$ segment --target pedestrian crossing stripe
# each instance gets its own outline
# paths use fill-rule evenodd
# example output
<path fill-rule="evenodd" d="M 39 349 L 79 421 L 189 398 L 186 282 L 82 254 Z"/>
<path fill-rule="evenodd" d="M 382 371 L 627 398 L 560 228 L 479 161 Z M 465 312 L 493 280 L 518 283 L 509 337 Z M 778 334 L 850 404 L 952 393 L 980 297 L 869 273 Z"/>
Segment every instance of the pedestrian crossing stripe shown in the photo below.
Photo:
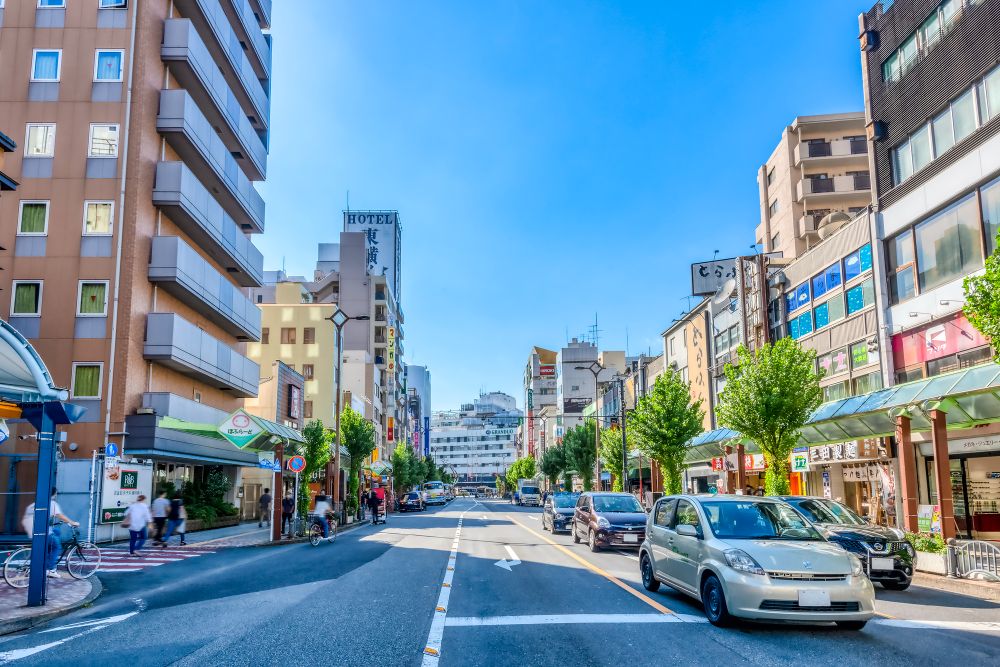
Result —
<path fill-rule="evenodd" d="M 104 573 L 126 573 L 137 572 L 150 568 L 187 560 L 209 554 L 215 553 L 215 549 L 199 548 L 185 548 L 175 549 L 155 547 L 147 550 L 140 551 L 138 556 L 131 556 L 125 548 L 111 548 L 102 550 L 101 564 L 97 571 Z"/>

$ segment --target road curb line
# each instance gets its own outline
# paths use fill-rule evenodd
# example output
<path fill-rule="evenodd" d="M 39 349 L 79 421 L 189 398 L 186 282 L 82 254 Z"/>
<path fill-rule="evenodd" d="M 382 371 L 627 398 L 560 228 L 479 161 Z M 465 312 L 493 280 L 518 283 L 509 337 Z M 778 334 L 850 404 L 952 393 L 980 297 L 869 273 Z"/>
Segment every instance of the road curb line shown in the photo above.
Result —
<path fill-rule="evenodd" d="M 103 593 L 103 584 L 95 574 L 88 580 L 91 584 L 91 591 L 79 601 L 64 607 L 25 618 L 0 623 L 0 636 L 6 635 L 29 629 L 70 613 L 91 603 Z"/>

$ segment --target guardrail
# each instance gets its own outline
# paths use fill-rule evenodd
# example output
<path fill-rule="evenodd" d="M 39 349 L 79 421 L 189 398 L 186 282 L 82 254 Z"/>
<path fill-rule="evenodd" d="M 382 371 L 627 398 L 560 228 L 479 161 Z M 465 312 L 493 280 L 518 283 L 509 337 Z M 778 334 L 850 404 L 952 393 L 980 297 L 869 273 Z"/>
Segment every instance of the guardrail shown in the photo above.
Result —
<path fill-rule="evenodd" d="M 963 541 L 957 540 L 950 540 L 947 546 L 946 563 L 947 576 L 955 578 L 980 579 L 1000 582 L 1000 547 L 990 542 L 974 540 Z"/>

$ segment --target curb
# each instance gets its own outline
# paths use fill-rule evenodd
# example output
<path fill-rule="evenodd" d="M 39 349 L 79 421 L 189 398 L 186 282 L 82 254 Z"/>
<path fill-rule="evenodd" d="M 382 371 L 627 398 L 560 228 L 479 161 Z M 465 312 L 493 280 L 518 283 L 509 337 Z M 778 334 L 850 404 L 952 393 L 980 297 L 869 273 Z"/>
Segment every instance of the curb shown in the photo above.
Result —
<path fill-rule="evenodd" d="M 308 537 L 303 536 L 290 539 L 283 539 L 277 542 L 267 542 L 242 546 L 246 547 L 255 548 L 278 547 L 286 545 L 296 544 L 308 542 Z M 338 527 L 338 536 L 344 533 L 363 526 L 372 524 L 370 520 L 366 520 L 358 521 L 343 527 Z M 242 548 L 240 547 L 231 547 L 234 548 Z"/>
<path fill-rule="evenodd" d="M 913 577 L 912 581 L 916 585 L 991 601 L 1000 601 L 1000 585 L 965 579 L 949 578 L 945 576 L 922 573 L 918 571 Z"/>
<path fill-rule="evenodd" d="M 91 591 L 79 601 L 65 607 L 24 618 L 0 623 L 0 636 L 16 633 L 45 623 L 54 619 L 65 615 L 82 607 L 90 605 L 103 591 L 103 584 L 96 575 L 88 579 L 91 583 Z"/>

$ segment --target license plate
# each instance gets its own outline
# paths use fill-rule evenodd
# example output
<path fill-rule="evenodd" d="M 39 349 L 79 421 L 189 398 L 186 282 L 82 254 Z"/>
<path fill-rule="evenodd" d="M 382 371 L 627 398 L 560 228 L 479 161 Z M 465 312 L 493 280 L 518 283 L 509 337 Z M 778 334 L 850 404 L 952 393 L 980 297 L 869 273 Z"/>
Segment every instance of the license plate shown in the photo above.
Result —
<path fill-rule="evenodd" d="M 800 607 L 829 607 L 831 604 L 829 591 L 823 590 L 798 590 L 798 602 Z"/>
<path fill-rule="evenodd" d="M 890 558 L 872 558 L 871 563 L 871 570 L 894 570 L 894 559 Z"/>
<path fill-rule="evenodd" d="M 628 543 L 638 543 L 638 535 L 634 534 L 623 534 L 623 542 Z"/>

